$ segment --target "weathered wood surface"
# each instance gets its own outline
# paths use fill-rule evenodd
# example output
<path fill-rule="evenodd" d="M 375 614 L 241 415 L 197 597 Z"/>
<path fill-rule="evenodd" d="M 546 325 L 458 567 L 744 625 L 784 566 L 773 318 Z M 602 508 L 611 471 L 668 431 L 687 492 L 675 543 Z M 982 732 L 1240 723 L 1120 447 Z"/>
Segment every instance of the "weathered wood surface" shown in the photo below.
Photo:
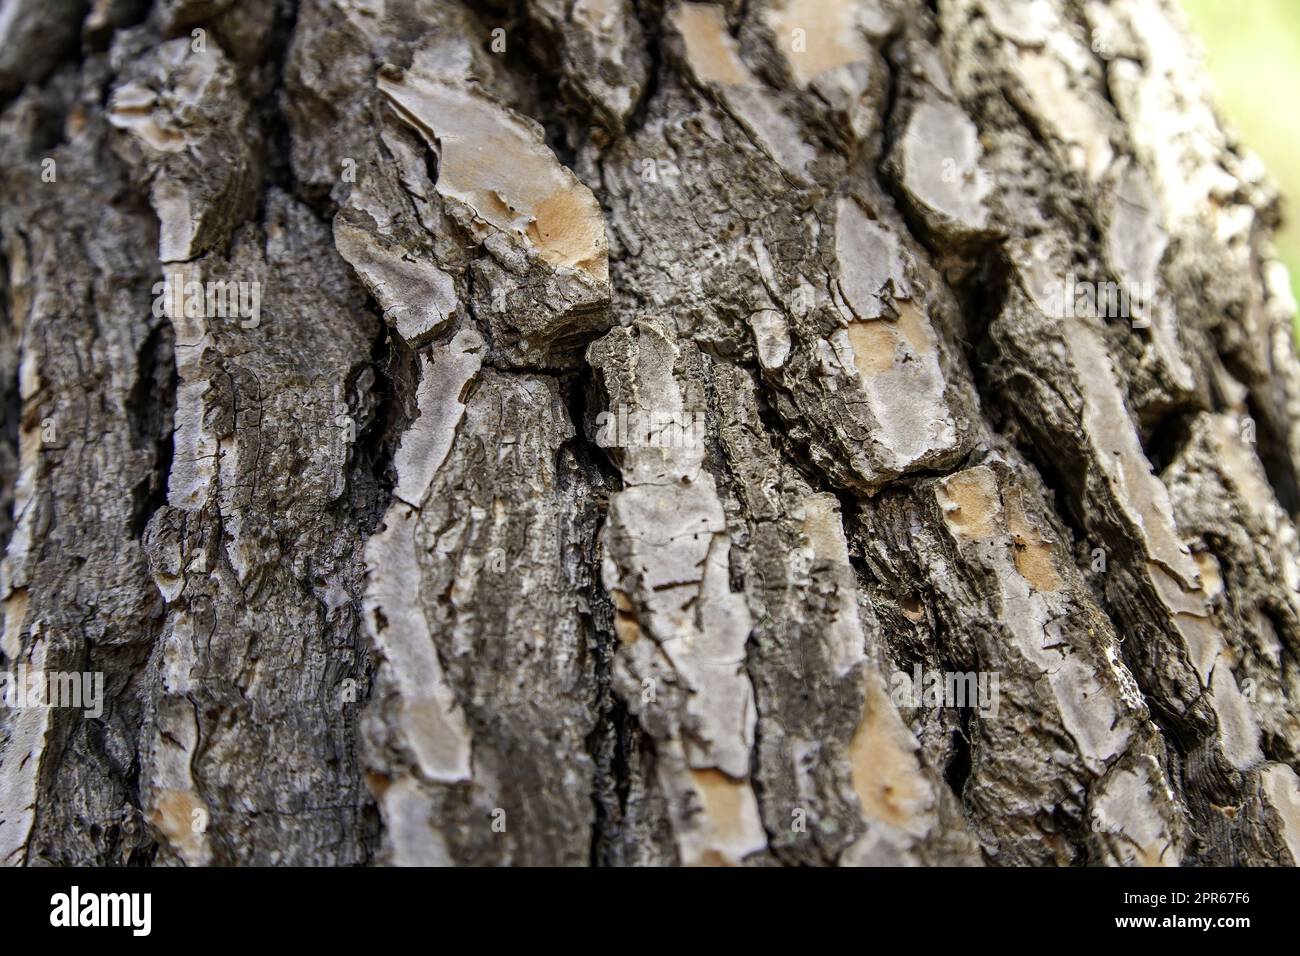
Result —
<path fill-rule="evenodd" d="M 758 0 L 679 4 L 648 0 L 93 0 L 5 0 L 0 6 L 0 390 L 2 666 L 105 675 L 103 714 L 32 707 L 0 711 L 0 860 L 10 864 L 1288 864 L 1300 861 L 1300 387 L 1287 278 L 1270 249 L 1280 201 L 1258 164 L 1217 121 L 1197 56 L 1169 0 Z M 991 676 L 995 700 L 959 709 L 899 697 L 900 674 Z M 162 280 L 236 289 L 225 316 L 158 289 Z"/>

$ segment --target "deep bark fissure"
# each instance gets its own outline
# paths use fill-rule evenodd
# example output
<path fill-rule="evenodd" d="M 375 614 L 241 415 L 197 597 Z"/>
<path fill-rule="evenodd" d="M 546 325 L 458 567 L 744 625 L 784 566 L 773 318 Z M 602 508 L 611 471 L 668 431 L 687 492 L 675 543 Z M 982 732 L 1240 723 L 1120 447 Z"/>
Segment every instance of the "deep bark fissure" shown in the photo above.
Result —
<path fill-rule="evenodd" d="M 178 375 L 175 364 L 174 337 L 169 326 L 160 323 L 150 333 L 140 351 L 139 374 L 134 388 L 129 398 L 127 411 L 132 421 L 134 443 L 154 456 L 150 475 L 131 489 L 134 505 L 131 530 L 133 538 L 141 539 L 148 521 L 166 501 L 167 485 L 174 453 L 173 433 Z"/>

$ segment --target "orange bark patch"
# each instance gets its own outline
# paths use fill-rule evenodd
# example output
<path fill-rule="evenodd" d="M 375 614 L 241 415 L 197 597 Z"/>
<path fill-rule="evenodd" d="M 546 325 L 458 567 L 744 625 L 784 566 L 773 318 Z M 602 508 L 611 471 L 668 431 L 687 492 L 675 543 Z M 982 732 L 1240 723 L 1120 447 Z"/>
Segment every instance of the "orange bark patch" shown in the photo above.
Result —
<path fill-rule="evenodd" d="M 862 719 L 853 736 L 848 751 L 853 786 L 866 818 L 882 821 L 904 829 L 912 829 L 921 810 L 927 804 L 927 795 L 920 777 L 920 768 L 914 752 L 914 744 L 883 689 L 875 681 L 868 681 Z"/>
<path fill-rule="evenodd" d="M 862 380 L 872 378 L 889 370 L 894 366 L 898 335 L 892 324 L 884 319 L 850 322 L 848 329 L 848 337 L 854 353 L 854 363 Z"/>
<path fill-rule="evenodd" d="M 769 13 L 768 19 L 800 86 L 805 87 L 816 77 L 830 70 L 867 59 L 870 49 L 856 26 L 857 0 L 790 0 Z M 803 40 L 800 48 L 795 45 L 796 36 Z"/>
<path fill-rule="evenodd" d="M 894 368 L 898 361 L 899 346 L 905 345 L 907 350 L 917 356 L 932 354 L 936 349 L 937 341 L 925 311 L 912 300 L 896 300 L 894 304 L 899 314 L 896 320 L 884 318 L 850 322 L 848 329 L 848 337 L 854 353 L 854 362 L 860 376 L 865 379 L 877 376 Z"/>
<path fill-rule="evenodd" d="M 989 539 L 996 531 L 995 520 L 999 507 L 999 497 L 995 479 L 991 471 L 984 467 L 978 467 L 952 475 L 937 485 L 936 494 L 947 525 L 955 533 L 969 539 Z"/>
<path fill-rule="evenodd" d="M 674 10 L 671 17 L 674 26 L 685 42 L 688 62 L 700 81 L 740 86 L 751 84 L 754 80 L 738 54 L 735 40 L 728 31 L 722 9 L 714 4 L 684 3 Z"/>
<path fill-rule="evenodd" d="M 725 844 L 746 838 L 745 812 L 748 784 L 742 780 L 736 780 L 715 768 L 704 768 L 691 771 L 696 790 L 700 796 L 710 823 L 720 842 Z"/>
<path fill-rule="evenodd" d="M 543 258 L 554 263 L 576 266 L 602 280 L 606 279 L 604 258 L 602 254 L 603 221 L 590 192 L 572 189 L 555 192 L 538 204 L 528 229 L 529 238 L 542 250 Z"/>
<path fill-rule="evenodd" d="M 935 335 L 925 311 L 916 303 L 911 300 L 896 300 L 895 305 L 899 313 L 897 324 L 898 329 L 917 354 L 922 355 L 935 351 L 936 345 Z"/>
<path fill-rule="evenodd" d="M 1016 570 L 1031 586 L 1040 591 L 1050 592 L 1060 588 L 1061 578 L 1056 568 L 1051 545 L 1030 522 L 1024 511 L 1019 494 L 1009 495 L 1007 506 L 1008 516 L 1008 527 L 1013 539 L 1013 556 Z"/>
<path fill-rule="evenodd" d="M 165 789 L 160 791 L 149 817 L 150 821 L 166 838 L 171 845 L 193 853 L 198 852 L 202 839 L 202 833 L 195 830 L 196 821 L 206 825 L 207 807 L 198 794 L 190 790 Z M 196 811 L 202 811 L 202 816 L 196 816 Z"/>
<path fill-rule="evenodd" d="M 620 641 L 627 646 L 634 644 L 641 638 L 642 633 L 636 617 L 634 607 L 624 592 L 615 589 L 612 594 L 616 612 L 614 622 L 616 634 Z"/>

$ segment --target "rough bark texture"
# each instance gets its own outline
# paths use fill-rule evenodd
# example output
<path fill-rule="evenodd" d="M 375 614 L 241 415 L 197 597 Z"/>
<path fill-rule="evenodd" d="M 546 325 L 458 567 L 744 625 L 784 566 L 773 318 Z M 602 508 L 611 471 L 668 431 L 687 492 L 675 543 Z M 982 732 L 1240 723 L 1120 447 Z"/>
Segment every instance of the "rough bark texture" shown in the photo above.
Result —
<path fill-rule="evenodd" d="M 1300 385 L 1285 272 L 1270 254 L 1279 201 L 1254 160 L 1220 126 L 1171 0 L 757 0 L 675 4 L 652 0 L 0 0 L 0 333 L 3 667 L 105 674 L 104 713 L 38 708 L 0 710 L 0 860 L 10 864 L 1287 864 L 1300 861 Z M 896 676 L 915 671 L 997 674 L 996 711 L 899 703 Z M 161 281 L 257 283 L 261 314 L 216 316 L 156 291 Z M 1059 307 L 1065 278 L 1155 289 L 1136 314 Z"/>

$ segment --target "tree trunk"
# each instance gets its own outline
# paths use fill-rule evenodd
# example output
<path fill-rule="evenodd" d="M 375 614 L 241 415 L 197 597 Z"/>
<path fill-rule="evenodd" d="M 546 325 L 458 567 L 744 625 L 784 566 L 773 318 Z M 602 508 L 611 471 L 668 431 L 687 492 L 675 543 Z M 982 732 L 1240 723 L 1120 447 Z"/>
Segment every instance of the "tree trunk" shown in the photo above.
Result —
<path fill-rule="evenodd" d="M 0 859 L 11 864 L 1293 864 L 1300 860 L 1300 386 L 1286 273 L 1270 252 L 1279 199 L 1253 158 L 1221 129 L 1173 0 L 760 0 L 666 4 L 657 0 L 154 0 L 4 0 L 0 25 L 2 496 L 4 671 L 103 677 L 102 700 L 0 709 Z"/>

